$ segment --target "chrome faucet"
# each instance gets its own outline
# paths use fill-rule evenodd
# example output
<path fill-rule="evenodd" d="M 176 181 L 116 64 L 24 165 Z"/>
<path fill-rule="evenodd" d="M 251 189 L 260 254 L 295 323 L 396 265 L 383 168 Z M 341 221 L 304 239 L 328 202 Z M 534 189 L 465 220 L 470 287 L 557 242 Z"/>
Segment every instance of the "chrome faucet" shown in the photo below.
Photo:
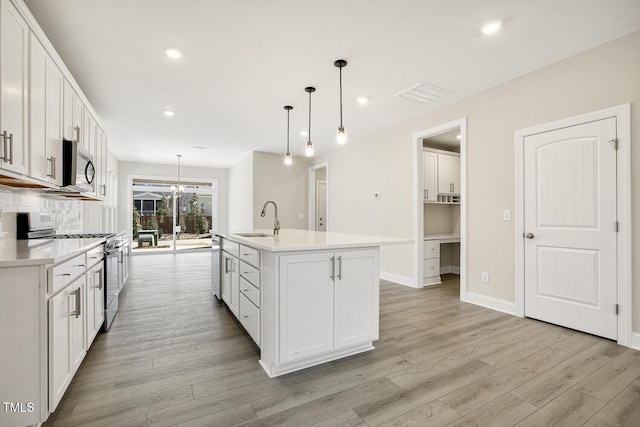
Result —
<path fill-rule="evenodd" d="M 277 205 L 274 201 L 268 200 L 270 201 L 265 202 L 261 213 L 261 217 L 265 217 L 266 209 L 267 205 L 269 204 L 273 204 L 275 211 L 274 231 L 274 235 L 279 235 L 280 225 L 278 218 L 278 209 Z"/>

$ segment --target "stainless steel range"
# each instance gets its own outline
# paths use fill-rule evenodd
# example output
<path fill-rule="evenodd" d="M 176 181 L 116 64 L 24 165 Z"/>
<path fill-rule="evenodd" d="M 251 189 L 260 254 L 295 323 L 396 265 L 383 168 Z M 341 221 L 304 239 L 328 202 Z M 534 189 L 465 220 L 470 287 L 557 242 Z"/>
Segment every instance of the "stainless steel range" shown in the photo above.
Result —
<path fill-rule="evenodd" d="M 113 233 L 72 233 L 60 234 L 56 233 L 57 224 L 53 215 L 42 213 L 17 213 L 17 239 L 61 239 L 84 238 L 105 238 L 103 254 L 103 261 L 105 265 L 104 271 L 105 315 L 105 321 L 103 325 L 103 331 L 108 331 L 114 319 L 118 309 L 118 302 L 119 294 L 123 287 L 123 276 L 121 272 L 123 260 L 123 247 L 127 242 Z"/>

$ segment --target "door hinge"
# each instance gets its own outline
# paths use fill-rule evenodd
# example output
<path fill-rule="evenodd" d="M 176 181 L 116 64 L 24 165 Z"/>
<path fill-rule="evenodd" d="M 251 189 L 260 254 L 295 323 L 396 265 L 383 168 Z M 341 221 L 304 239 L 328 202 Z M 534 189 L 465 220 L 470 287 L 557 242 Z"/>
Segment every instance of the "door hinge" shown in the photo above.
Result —
<path fill-rule="evenodd" d="M 619 223 L 617 220 L 615 223 L 615 232 L 619 232 Z"/>
<path fill-rule="evenodd" d="M 619 304 L 615 304 L 615 314 L 618 315 L 619 313 Z"/>
<path fill-rule="evenodd" d="M 619 147 L 618 139 L 616 138 L 609 141 L 609 142 L 613 144 L 615 150 L 617 151 Z"/>

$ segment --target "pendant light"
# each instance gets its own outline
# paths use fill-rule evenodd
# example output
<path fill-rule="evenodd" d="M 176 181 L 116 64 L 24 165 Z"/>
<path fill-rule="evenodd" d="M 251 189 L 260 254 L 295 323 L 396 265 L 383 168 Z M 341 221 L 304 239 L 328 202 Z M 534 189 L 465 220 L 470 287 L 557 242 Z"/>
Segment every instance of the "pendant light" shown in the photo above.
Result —
<path fill-rule="evenodd" d="M 310 135 L 311 135 L 310 128 L 311 130 L 311 95 L 316 89 L 313 87 L 307 87 L 306 86 L 305 91 L 309 93 L 309 121 L 308 136 L 308 140 L 306 144 L 305 152 L 305 156 L 310 157 L 312 157 L 314 153 L 313 146 Z"/>
<path fill-rule="evenodd" d="M 290 132 L 289 120 L 290 112 L 293 108 L 294 107 L 286 105 L 288 106 L 284 106 L 284 108 L 287 112 L 287 149 L 284 158 L 284 164 L 288 166 L 293 164 L 292 163 L 292 157 L 289 150 L 290 146 L 290 140 L 289 136 Z"/>
<path fill-rule="evenodd" d="M 347 137 L 346 132 L 344 128 L 342 118 L 343 120 L 342 109 L 342 68 L 347 65 L 347 61 L 343 59 L 339 59 L 334 62 L 334 66 L 339 67 L 339 72 L 340 102 L 340 125 L 337 131 L 337 144 L 345 144 L 347 141 Z"/>

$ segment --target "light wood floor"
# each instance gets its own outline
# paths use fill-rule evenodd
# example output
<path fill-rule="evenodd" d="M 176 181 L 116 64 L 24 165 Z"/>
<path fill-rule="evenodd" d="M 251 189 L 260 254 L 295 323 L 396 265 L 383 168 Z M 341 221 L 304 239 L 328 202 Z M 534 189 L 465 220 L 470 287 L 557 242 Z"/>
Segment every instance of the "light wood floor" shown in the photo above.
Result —
<path fill-rule="evenodd" d="M 579 426 L 640 425 L 640 353 L 609 341 L 529 319 L 520 319 L 459 301 L 458 281 L 451 275 L 444 284 L 419 290 L 384 282 L 381 287 L 380 339 L 374 351 L 270 380 L 257 363 L 259 352 L 227 309 L 215 301 L 209 290 L 209 253 L 202 254 L 137 256 L 132 259 L 132 274 L 120 299 L 120 310 L 109 333 L 99 335 L 60 405 L 46 426 L 229 426 L 238 425 L 261 426 L 401 426 L 489 425 L 494 426 Z"/>

